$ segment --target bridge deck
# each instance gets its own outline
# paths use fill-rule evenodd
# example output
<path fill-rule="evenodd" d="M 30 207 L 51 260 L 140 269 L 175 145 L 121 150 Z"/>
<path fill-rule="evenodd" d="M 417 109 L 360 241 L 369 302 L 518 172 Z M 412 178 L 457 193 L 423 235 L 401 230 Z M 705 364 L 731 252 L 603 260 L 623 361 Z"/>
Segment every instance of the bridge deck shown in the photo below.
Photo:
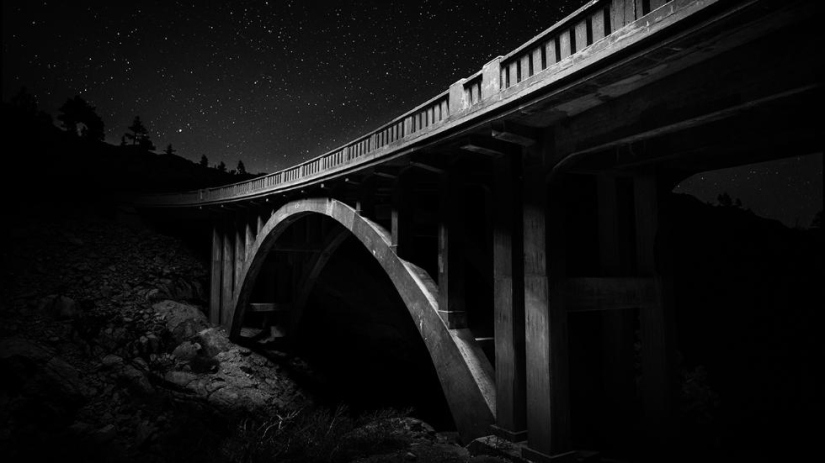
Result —
<path fill-rule="evenodd" d="M 224 186 L 174 194 L 146 195 L 138 200 L 138 205 L 152 207 L 200 206 L 255 199 L 321 185 L 325 182 L 344 179 L 349 174 L 369 169 L 471 134 L 480 127 L 493 125 L 493 136 L 504 141 L 519 141 L 519 131 L 505 128 L 503 122 L 514 114 L 528 127 L 543 127 L 610 101 L 724 51 L 738 43 L 730 39 L 723 45 L 699 48 L 694 45 L 704 29 L 728 27 L 724 19 L 760 1 L 729 2 L 723 10 L 718 0 L 650 0 L 593 0 L 507 55 L 495 58 L 474 74 L 458 81 L 436 96 L 395 119 L 345 145 L 300 164 L 259 178 Z M 462 142 L 463 148 L 482 153 L 496 150 L 468 139 Z M 643 47 L 655 40 L 655 51 Z M 747 40 L 753 32 L 749 31 L 737 40 Z M 684 44 L 688 32 L 694 36 Z M 502 122 L 501 128 L 496 132 L 496 122 Z"/>

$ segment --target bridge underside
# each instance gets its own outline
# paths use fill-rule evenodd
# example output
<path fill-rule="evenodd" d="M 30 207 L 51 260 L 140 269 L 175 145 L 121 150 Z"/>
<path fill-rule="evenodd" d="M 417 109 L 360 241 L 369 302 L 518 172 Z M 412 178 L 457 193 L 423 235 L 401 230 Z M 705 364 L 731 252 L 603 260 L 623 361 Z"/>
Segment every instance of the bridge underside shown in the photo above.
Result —
<path fill-rule="evenodd" d="M 306 214 L 326 215 L 342 225 L 339 232 L 310 227 L 304 232 L 317 251 L 306 259 L 292 308 L 299 318 L 309 288 L 346 232 L 355 235 L 383 266 L 405 303 L 431 353 L 457 425 L 465 439 L 487 434 L 491 431 L 514 441 L 528 440 L 525 454 L 535 459 L 572 458 L 577 422 L 571 407 L 570 372 L 581 359 L 570 354 L 591 321 L 601 334 L 605 414 L 609 445 L 630 445 L 654 449 L 668 444 L 677 432 L 674 420 L 674 296 L 669 244 L 662 238 L 670 220 L 660 206 L 662 196 L 683 179 L 697 172 L 823 151 L 818 102 L 823 101 L 819 24 L 818 2 L 745 1 L 716 3 L 673 27 L 623 48 L 618 39 L 599 46 L 619 47 L 614 57 L 571 74 L 517 102 L 395 155 L 341 175 L 262 197 L 188 212 L 217 224 L 213 236 L 212 315 L 238 335 L 251 302 L 248 297 L 261 261 L 288 223 Z M 667 19 L 661 8 L 620 30 L 624 36 L 640 33 Z M 634 344 L 639 346 L 639 386 L 634 368 Z"/>

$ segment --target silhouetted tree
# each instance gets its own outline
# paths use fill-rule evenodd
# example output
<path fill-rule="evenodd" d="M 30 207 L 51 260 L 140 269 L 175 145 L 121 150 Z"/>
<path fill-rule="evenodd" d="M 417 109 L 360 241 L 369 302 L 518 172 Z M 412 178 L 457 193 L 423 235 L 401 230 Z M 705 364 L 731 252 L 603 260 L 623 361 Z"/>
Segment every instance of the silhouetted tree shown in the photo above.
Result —
<path fill-rule="evenodd" d="M 722 207 L 732 207 L 733 205 L 733 201 L 729 194 L 727 192 L 721 193 L 723 194 L 718 195 L 717 199 L 719 203 Z"/>
<path fill-rule="evenodd" d="M 208 159 L 206 155 L 202 155 L 199 164 L 202 167 L 208 167 Z"/>
<path fill-rule="evenodd" d="M 9 106 L 20 114 L 33 120 L 39 127 L 53 127 L 52 118 L 48 113 L 38 110 L 37 97 L 30 92 L 24 85 L 9 101 Z"/>
<path fill-rule="evenodd" d="M 168 144 L 165 150 L 164 149 L 164 154 L 169 155 L 173 155 L 176 151 L 172 146 L 172 144 Z"/>
<path fill-rule="evenodd" d="M 10 101 L 12 107 L 19 110 L 24 113 L 33 116 L 37 113 L 37 100 L 35 96 L 29 92 L 27 88 L 24 86 L 20 88 L 17 94 L 14 95 Z"/>
<path fill-rule="evenodd" d="M 61 113 L 58 117 L 66 131 L 79 136 L 84 139 L 102 141 L 104 137 L 104 124 L 102 120 L 95 111 L 95 107 L 92 106 L 77 94 L 74 98 L 70 98 L 58 109 Z"/>
<path fill-rule="evenodd" d="M 124 137 L 132 141 L 132 146 L 138 146 L 146 151 L 150 151 L 156 148 L 149 138 L 148 131 L 142 122 L 139 116 L 136 116 L 131 126 L 127 127 L 132 133 L 126 133 Z"/>
<path fill-rule="evenodd" d="M 221 172 L 227 172 L 227 169 L 225 164 L 222 160 L 216 167 L 217 170 Z"/>
<path fill-rule="evenodd" d="M 244 175 L 247 174 L 244 163 L 240 160 L 239 159 L 238 164 L 236 169 L 236 173 L 240 175 Z"/>

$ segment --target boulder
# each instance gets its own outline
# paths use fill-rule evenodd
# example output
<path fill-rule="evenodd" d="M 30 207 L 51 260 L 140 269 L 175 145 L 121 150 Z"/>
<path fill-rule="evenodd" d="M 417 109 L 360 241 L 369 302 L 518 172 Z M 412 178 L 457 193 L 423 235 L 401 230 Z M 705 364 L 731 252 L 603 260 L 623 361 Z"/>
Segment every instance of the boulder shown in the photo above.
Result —
<path fill-rule="evenodd" d="M 204 329 L 208 328 L 209 324 L 206 315 L 197 307 L 168 300 L 154 304 L 152 307 L 156 313 L 160 314 L 165 319 L 167 328 L 172 334 L 176 341 L 180 342 L 193 336 Z"/>
<path fill-rule="evenodd" d="M 135 394 L 142 396 L 147 396 L 153 393 L 154 390 L 147 376 L 140 370 L 131 365 L 125 365 L 118 373 L 118 377 L 123 381 L 128 389 Z"/>
<path fill-rule="evenodd" d="M 482 456 L 488 456 L 508 460 L 514 463 L 528 463 L 528 461 L 521 456 L 521 451 L 519 446 L 497 436 L 490 435 L 478 438 L 470 442 L 466 447 L 470 454 L 477 457 Z"/>
<path fill-rule="evenodd" d="M 198 378 L 198 376 L 194 374 L 186 372 L 180 371 L 168 371 L 164 376 L 165 380 L 178 386 L 185 387 Z"/>
<path fill-rule="evenodd" d="M 18 394 L 38 400 L 58 404 L 61 408 L 65 405 L 71 408 L 84 402 L 95 394 L 95 390 L 87 385 L 82 378 L 80 372 L 71 365 L 42 347 L 34 343 L 21 338 L 10 338 L 0 342 L 0 370 L 4 375 L 4 383 L 5 389 L 14 395 Z"/>
<path fill-rule="evenodd" d="M 183 361 L 187 361 L 193 358 L 198 355 L 198 351 L 202 348 L 198 343 L 193 343 L 189 341 L 184 341 L 173 350 L 172 355 L 176 360 Z"/>
<path fill-rule="evenodd" d="M 70 319 L 76 317 L 80 311 L 76 301 L 68 297 L 60 295 L 50 295 L 41 299 L 38 303 L 38 311 L 48 314 L 53 317 L 59 319 Z"/>
<path fill-rule="evenodd" d="M 196 335 L 197 342 L 202 346 L 204 354 L 210 357 L 214 357 L 220 353 L 228 351 L 232 346 L 225 331 L 221 328 L 208 328 L 201 331 Z"/>
<path fill-rule="evenodd" d="M 119 356 L 112 354 L 110 354 L 105 356 L 102 360 L 102 366 L 109 368 L 122 365 L 124 360 Z"/>

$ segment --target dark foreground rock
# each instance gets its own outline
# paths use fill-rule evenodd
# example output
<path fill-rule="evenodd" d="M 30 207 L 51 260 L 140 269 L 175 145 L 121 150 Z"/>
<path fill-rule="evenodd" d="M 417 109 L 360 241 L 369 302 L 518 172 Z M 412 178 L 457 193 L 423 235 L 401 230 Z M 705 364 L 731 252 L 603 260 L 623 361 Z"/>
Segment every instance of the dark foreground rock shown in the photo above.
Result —
<path fill-rule="evenodd" d="M 397 411 L 354 416 L 342 409 L 332 411 L 318 406 L 299 381 L 314 374 L 306 362 L 282 352 L 260 352 L 231 343 L 223 329 L 210 325 L 205 314 L 207 273 L 205 265 L 179 240 L 120 225 L 91 214 L 73 212 L 46 220 L 37 215 L 15 218 L 3 237 L 0 297 L 0 461 L 133 461 L 138 462 L 217 461 L 480 461 L 457 443 L 455 433 L 435 433 L 428 425 Z"/>

